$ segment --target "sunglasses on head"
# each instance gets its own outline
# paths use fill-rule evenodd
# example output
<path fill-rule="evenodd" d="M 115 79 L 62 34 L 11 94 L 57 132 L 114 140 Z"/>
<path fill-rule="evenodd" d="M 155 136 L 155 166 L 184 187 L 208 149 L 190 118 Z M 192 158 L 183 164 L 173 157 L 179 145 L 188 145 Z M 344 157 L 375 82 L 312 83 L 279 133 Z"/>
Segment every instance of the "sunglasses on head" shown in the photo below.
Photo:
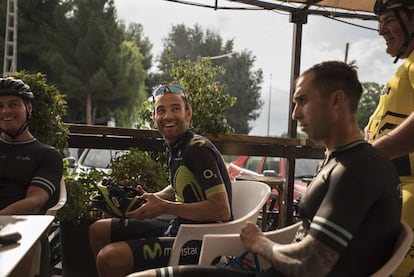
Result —
<path fill-rule="evenodd" d="M 162 95 L 167 93 L 178 94 L 185 94 L 184 90 L 180 87 L 179 86 L 168 84 L 170 85 L 161 85 L 156 88 L 153 92 L 152 95 L 154 98 L 159 95 Z"/>

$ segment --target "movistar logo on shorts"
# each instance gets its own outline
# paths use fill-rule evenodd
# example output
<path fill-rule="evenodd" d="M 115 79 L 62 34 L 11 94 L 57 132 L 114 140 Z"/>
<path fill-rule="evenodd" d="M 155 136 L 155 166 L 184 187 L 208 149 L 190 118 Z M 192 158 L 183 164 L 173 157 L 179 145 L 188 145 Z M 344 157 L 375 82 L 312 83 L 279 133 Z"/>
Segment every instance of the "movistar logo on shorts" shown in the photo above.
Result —
<path fill-rule="evenodd" d="M 143 246 L 143 251 L 144 259 L 146 260 L 151 259 L 149 260 L 153 260 L 156 258 L 161 256 L 162 252 L 161 246 L 159 243 L 155 243 L 152 248 L 148 245 L 147 244 Z"/>

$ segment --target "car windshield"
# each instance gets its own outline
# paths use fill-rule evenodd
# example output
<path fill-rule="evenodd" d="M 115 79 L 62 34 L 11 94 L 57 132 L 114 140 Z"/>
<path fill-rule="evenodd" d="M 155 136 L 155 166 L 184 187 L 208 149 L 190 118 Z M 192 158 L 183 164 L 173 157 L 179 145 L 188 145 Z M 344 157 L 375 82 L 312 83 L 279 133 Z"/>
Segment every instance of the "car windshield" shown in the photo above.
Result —
<path fill-rule="evenodd" d="M 295 168 L 295 178 L 313 177 L 314 176 L 321 161 L 322 160 L 316 159 L 296 159 Z"/>
<path fill-rule="evenodd" d="M 94 168 L 108 168 L 111 162 L 111 160 L 126 152 L 121 150 L 99 149 L 88 149 L 84 151 L 88 151 L 84 157 L 84 158 L 81 165 Z"/>

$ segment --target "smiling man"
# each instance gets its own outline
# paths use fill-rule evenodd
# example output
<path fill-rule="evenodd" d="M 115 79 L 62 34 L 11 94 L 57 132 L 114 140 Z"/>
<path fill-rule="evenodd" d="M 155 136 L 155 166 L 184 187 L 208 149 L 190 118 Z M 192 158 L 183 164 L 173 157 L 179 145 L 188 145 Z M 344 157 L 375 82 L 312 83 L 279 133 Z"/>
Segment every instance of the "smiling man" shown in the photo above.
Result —
<path fill-rule="evenodd" d="M 20 80 L 9 77 L 7 78 L 0 78 L 0 215 L 9 214 L 42 214 L 49 208 L 56 204 L 59 194 L 59 186 L 63 170 L 62 156 L 56 149 L 39 141 L 33 136 L 29 130 L 29 123 L 33 108 L 32 103 L 34 96 L 29 86 Z"/>
<path fill-rule="evenodd" d="M 414 0 L 377 0 L 374 7 L 374 11 L 379 17 L 379 34 L 384 38 L 386 46 L 386 53 L 395 58 L 394 63 L 399 59 L 405 59 L 403 63 L 384 87 L 379 103 L 375 111 L 371 116 L 365 131 L 367 140 L 392 160 L 400 176 L 403 200 L 402 218 L 414 229 L 414 138 L 414 32 Z M 410 252 L 393 276 L 413 276 L 414 272 L 414 242 Z"/>
<path fill-rule="evenodd" d="M 123 276 L 135 271 L 168 265 L 169 253 L 181 223 L 207 223 L 227 221 L 232 220 L 231 204 L 231 184 L 226 167 L 221 155 L 214 145 L 204 137 L 194 133 L 189 128 L 192 115 L 192 110 L 187 101 L 186 93 L 178 86 L 170 84 L 157 87 L 153 92 L 154 104 L 153 119 L 159 131 L 165 139 L 169 171 L 169 184 L 160 192 L 143 194 L 146 203 L 136 210 L 127 213 L 127 219 L 106 219 L 100 220 L 91 225 L 89 232 L 90 244 L 96 259 L 96 263 L 99 276 L 108 276 L 112 277 Z M 191 263 L 197 263 L 199 250 L 197 245 L 185 247 L 181 255 Z M 170 222 L 163 222 L 155 218 L 164 214 L 174 215 L 175 219 Z"/>
<path fill-rule="evenodd" d="M 43 214 L 49 208 L 57 203 L 59 194 L 59 186 L 63 171 L 62 156 L 56 149 L 37 140 L 28 129 L 33 107 L 32 103 L 34 96 L 29 86 L 20 80 L 9 77 L 0 79 L 0 215 L 35 214 Z M 10 276 L 28 276 L 31 264 L 32 250 L 16 268 L 15 272 Z"/>

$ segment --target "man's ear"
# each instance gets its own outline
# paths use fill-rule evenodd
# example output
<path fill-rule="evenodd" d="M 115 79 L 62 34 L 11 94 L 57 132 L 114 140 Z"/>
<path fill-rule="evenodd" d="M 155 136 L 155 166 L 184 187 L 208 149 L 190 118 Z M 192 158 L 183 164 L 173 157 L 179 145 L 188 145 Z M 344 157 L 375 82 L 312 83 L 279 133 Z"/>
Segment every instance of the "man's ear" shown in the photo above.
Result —
<path fill-rule="evenodd" d="M 189 107 L 186 111 L 188 119 L 191 120 L 193 112 L 191 107 Z"/>
<path fill-rule="evenodd" d="M 155 111 L 153 108 L 152 113 L 152 119 L 155 127 L 157 128 L 157 124 L 155 120 Z"/>
<path fill-rule="evenodd" d="M 343 90 L 336 90 L 336 91 L 332 93 L 330 97 L 331 103 L 333 107 L 339 107 L 344 104 L 346 104 L 345 94 Z"/>
<path fill-rule="evenodd" d="M 28 111 L 31 115 L 33 108 L 33 106 L 31 102 L 28 102 L 26 105 L 27 112 Z"/>

